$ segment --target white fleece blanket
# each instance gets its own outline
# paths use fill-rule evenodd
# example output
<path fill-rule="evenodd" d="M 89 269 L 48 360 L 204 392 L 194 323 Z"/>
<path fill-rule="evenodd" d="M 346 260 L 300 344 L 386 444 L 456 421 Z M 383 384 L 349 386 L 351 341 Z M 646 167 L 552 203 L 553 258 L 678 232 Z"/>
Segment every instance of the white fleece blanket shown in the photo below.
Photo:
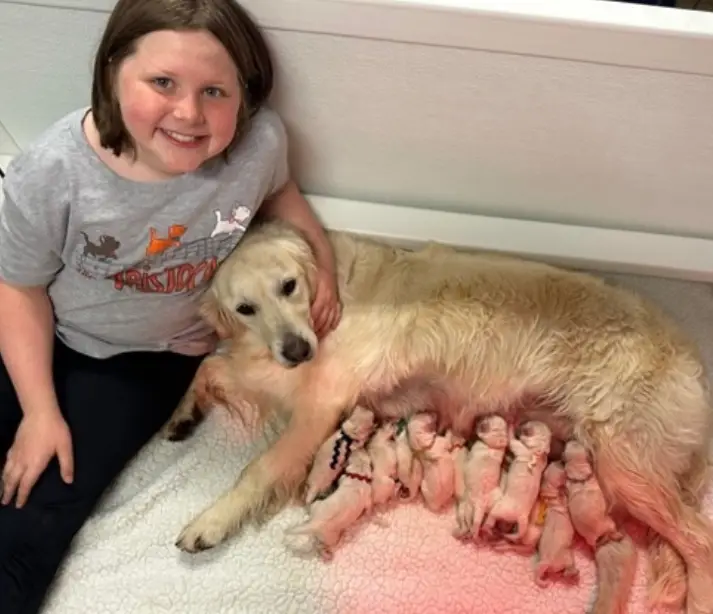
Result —
<path fill-rule="evenodd" d="M 490 550 L 460 543 L 451 536 L 453 509 L 436 516 L 418 503 L 402 504 L 386 516 L 388 527 L 370 521 L 356 527 L 330 563 L 295 557 L 282 544 L 283 529 L 305 517 L 302 509 L 288 508 L 260 530 L 251 529 L 214 550 L 191 556 L 179 552 L 173 544 L 183 525 L 233 483 L 240 471 L 259 445 L 221 409 L 216 409 L 191 440 L 175 444 L 156 439 L 137 457 L 106 497 L 99 510 L 79 535 L 47 601 L 45 614 L 317 614 L 386 614 L 533 613 L 584 613 L 594 594 L 595 576 L 591 557 L 581 548 L 576 555 L 581 577 L 577 586 L 555 585 L 543 591 L 532 582 L 530 559 L 514 554 L 496 554 Z M 626 277 L 625 282 L 652 296 L 697 336 L 709 364 L 713 350 L 713 294 L 709 286 Z M 639 557 L 637 581 L 630 612 L 645 614 L 646 557 Z M 708 496 L 707 508 L 713 516 L 713 496 Z"/>

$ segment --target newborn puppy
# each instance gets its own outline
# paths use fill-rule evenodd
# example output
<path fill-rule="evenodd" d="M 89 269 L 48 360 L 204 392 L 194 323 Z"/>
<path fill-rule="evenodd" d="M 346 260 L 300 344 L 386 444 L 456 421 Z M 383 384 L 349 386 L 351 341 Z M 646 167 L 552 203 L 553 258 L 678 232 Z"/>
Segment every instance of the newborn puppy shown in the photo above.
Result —
<path fill-rule="evenodd" d="M 451 451 L 454 467 L 454 494 L 457 505 L 463 499 L 465 491 L 465 475 L 464 470 L 469 451 L 466 440 L 463 436 L 452 433 L 452 440 Z"/>
<path fill-rule="evenodd" d="M 491 534 L 497 522 L 518 524 L 515 531 L 504 535 L 506 539 L 519 543 L 526 535 L 532 511 L 539 494 L 541 478 L 546 465 L 549 452 L 551 435 L 549 427 L 545 423 L 532 420 L 525 423 L 519 427 L 518 437 L 511 433 L 509 447 L 513 454 L 513 459 L 507 474 L 506 489 L 493 506 L 484 523 L 484 532 Z"/>
<path fill-rule="evenodd" d="M 538 543 L 543 532 L 544 516 L 544 504 L 538 499 L 530 511 L 528 525 L 525 533 L 518 542 L 513 542 L 508 538 L 508 534 L 493 535 L 489 542 L 493 550 L 500 552 L 509 551 L 513 551 L 522 555 L 531 555 L 536 551 Z"/>
<path fill-rule="evenodd" d="M 363 449 L 357 449 L 351 454 L 345 471 L 340 476 L 336 490 L 330 495 L 313 503 L 310 508 L 310 518 L 304 523 L 285 531 L 286 545 L 296 551 L 307 552 L 316 550 L 327 560 L 331 558 L 345 531 L 357 522 L 362 515 L 371 513 L 372 507 L 372 468 L 368 452 Z M 300 536 L 307 536 L 306 541 L 300 541 Z"/>
<path fill-rule="evenodd" d="M 396 436 L 396 424 L 392 422 L 386 422 L 376 431 L 367 444 L 367 450 L 371 459 L 373 473 L 372 490 L 374 507 L 382 507 L 396 497 L 400 489 L 400 484 L 398 480 L 398 473 L 395 434 Z"/>
<path fill-rule="evenodd" d="M 565 464 L 567 500 L 570 516 L 575 530 L 587 543 L 592 548 L 596 548 L 610 541 L 620 541 L 624 536 L 618 529 L 614 521 L 607 512 L 607 504 L 598 481 L 594 475 L 590 460 L 586 450 L 578 441 L 571 440 L 566 443 L 563 455 L 563 460 Z"/>
<path fill-rule="evenodd" d="M 312 467 L 306 481 L 305 503 L 309 504 L 329 489 L 347 462 L 351 453 L 356 450 L 362 448 L 374 429 L 374 414 L 369 410 L 361 406 L 356 406 L 351 414 L 342 424 L 320 447 L 314 459 Z"/>
<path fill-rule="evenodd" d="M 535 572 L 535 582 L 542 588 L 548 587 L 547 577 L 559 575 L 568 579 L 577 580 L 579 573 L 575 565 L 572 546 L 574 535 L 574 530 L 567 506 L 567 500 L 565 491 L 566 475 L 562 462 L 557 461 L 549 464 L 544 472 L 540 494 L 540 498 L 546 506 L 546 512 L 543 531 L 539 541 L 538 553 L 539 557 Z"/>
<path fill-rule="evenodd" d="M 500 495 L 501 491 L 500 486 L 503 460 L 508 443 L 508 424 L 500 415 L 490 415 L 479 419 L 476 428 L 477 440 L 473 443 L 470 450 L 459 456 L 463 464 L 456 468 L 456 527 L 453 533 L 455 537 L 462 538 L 471 535 L 477 538 L 483 519 Z"/>
<path fill-rule="evenodd" d="M 396 450 L 397 456 L 397 474 L 402 487 L 402 499 L 408 501 L 412 500 L 419 494 L 423 476 L 423 466 L 416 453 L 421 452 L 432 445 L 436 435 L 436 415 L 426 412 L 420 412 L 415 414 L 402 425 L 402 429 L 397 436 Z"/>
<path fill-rule="evenodd" d="M 452 435 L 449 430 L 445 435 L 437 435 L 432 445 L 420 454 L 423 467 L 423 478 L 421 484 L 421 490 L 425 505 L 431 512 L 439 512 L 453 499 L 455 487 L 455 465 L 452 453 Z"/>
<path fill-rule="evenodd" d="M 419 412 L 411 417 L 407 424 L 408 438 L 409 444 L 414 453 L 418 453 L 422 452 L 432 446 L 437 436 L 437 415 L 427 412 Z"/>

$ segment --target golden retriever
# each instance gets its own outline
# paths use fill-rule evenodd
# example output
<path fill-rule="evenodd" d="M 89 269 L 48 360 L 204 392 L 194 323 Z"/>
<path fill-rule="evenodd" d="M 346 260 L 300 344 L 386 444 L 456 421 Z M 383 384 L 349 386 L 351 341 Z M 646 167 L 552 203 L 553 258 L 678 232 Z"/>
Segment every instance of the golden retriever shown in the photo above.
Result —
<path fill-rule="evenodd" d="M 164 432 L 170 439 L 180 439 L 191 433 L 214 394 L 242 412 L 248 405 L 264 417 L 283 417 L 285 425 L 278 437 L 244 469 L 236 484 L 183 529 L 176 546 L 190 553 L 216 546 L 249 520 L 260 522 L 286 504 L 303 485 L 315 452 L 349 410 L 361 403 L 383 416 L 413 411 L 412 400 L 426 396 L 437 408 L 442 423 L 469 435 L 475 417 L 495 412 L 522 420 L 529 407 L 561 439 L 576 438 L 589 450 L 608 501 L 649 528 L 649 553 L 653 569 L 652 602 L 686 602 L 687 614 L 713 614 L 713 522 L 700 510 L 708 475 L 708 452 L 713 422 L 703 364 L 695 348 L 663 314 L 636 295 L 589 275 L 506 256 L 462 252 L 435 245 L 413 252 L 331 231 L 344 314 L 338 327 L 319 343 L 310 325 L 310 304 L 315 268 L 310 246 L 298 232 L 282 223 L 272 222 L 251 228 L 232 255 L 219 268 L 204 301 L 203 315 L 222 336 L 231 338 L 227 349 L 207 358 Z M 613 587 L 601 586 L 599 601 L 611 600 Z"/>

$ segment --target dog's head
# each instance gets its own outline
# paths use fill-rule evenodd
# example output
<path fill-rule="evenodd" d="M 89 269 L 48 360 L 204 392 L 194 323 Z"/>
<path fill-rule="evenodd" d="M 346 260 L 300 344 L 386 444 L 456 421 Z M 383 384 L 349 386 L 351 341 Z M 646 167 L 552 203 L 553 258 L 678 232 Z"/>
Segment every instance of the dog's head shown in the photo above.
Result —
<path fill-rule="evenodd" d="M 201 306 L 201 314 L 213 327 L 220 338 L 236 338 L 247 333 L 267 348 L 277 362 L 287 367 L 293 367 L 312 359 L 316 352 L 318 341 L 312 327 L 310 313 L 316 267 L 311 248 L 305 239 L 293 229 L 279 222 L 270 222 L 250 229 L 236 248 L 218 269 Z"/>

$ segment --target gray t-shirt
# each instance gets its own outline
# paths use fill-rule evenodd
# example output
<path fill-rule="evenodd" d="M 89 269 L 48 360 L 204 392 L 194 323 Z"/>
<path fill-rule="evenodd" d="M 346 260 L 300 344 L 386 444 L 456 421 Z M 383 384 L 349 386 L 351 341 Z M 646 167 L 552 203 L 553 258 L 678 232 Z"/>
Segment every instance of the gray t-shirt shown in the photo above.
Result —
<path fill-rule="evenodd" d="M 58 121 L 9 164 L 3 186 L 4 200 L 0 208 L 0 278 L 14 285 L 46 285 L 56 313 L 56 334 L 69 346 L 92 357 L 106 357 L 131 350 L 171 350 L 192 355 L 209 350 L 210 331 L 197 315 L 197 303 L 218 266 L 236 246 L 261 203 L 284 185 L 288 178 L 286 131 L 277 113 L 265 107 L 254 116 L 250 128 L 226 162 L 218 158 L 197 171 L 156 183 L 135 182 L 120 177 L 102 162 L 86 141 L 81 125 L 87 109 L 76 110 Z"/>

